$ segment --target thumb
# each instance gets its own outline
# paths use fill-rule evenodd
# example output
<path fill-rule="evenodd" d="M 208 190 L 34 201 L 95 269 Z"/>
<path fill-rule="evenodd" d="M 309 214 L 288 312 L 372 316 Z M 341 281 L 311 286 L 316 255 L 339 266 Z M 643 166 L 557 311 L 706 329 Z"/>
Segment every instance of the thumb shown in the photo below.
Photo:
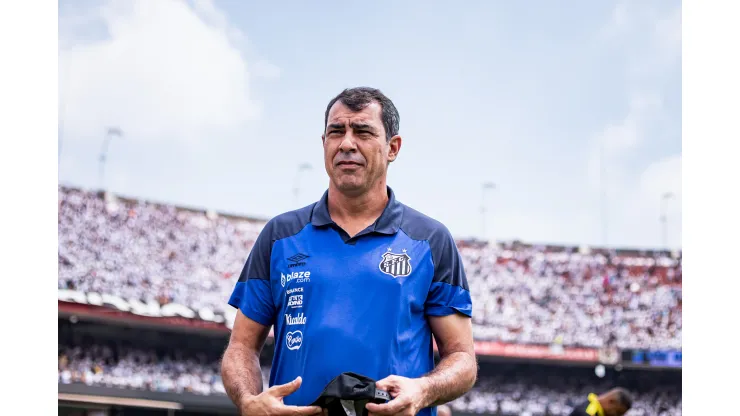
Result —
<path fill-rule="evenodd" d="M 290 382 L 282 385 L 273 386 L 270 390 L 278 397 L 284 397 L 293 393 L 299 388 L 302 383 L 302 379 L 300 376 Z"/>

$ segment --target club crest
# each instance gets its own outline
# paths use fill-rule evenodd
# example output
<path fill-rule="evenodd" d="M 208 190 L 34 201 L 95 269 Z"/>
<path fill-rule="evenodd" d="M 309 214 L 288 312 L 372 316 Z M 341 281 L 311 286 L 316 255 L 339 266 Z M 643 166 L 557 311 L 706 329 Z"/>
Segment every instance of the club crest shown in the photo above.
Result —
<path fill-rule="evenodd" d="M 404 249 L 402 254 L 397 254 L 389 251 L 383 254 L 382 259 L 379 265 L 379 269 L 384 273 L 396 277 L 407 276 L 411 273 L 412 269 L 410 262 L 410 258 Z"/>

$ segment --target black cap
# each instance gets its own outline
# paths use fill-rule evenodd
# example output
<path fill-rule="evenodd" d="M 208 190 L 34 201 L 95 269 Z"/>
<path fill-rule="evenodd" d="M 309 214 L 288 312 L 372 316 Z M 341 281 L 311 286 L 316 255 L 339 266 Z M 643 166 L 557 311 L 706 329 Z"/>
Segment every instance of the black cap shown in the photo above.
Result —
<path fill-rule="evenodd" d="M 329 383 L 326 386 L 321 394 L 311 405 L 315 406 L 319 406 L 328 410 L 329 416 L 347 416 L 353 408 L 355 414 L 350 416 L 367 416 L 368 412 L 364 407 L 368 402 L 379 403 L 385 403 L 391 399 L 390 395 L 386 392 L 381 390 L 377 390 L 375 380 L 365 376 L 350 372 L 345 372 L 336 377 Z M 349 405 L 349 409 L 345 410 Z"/>

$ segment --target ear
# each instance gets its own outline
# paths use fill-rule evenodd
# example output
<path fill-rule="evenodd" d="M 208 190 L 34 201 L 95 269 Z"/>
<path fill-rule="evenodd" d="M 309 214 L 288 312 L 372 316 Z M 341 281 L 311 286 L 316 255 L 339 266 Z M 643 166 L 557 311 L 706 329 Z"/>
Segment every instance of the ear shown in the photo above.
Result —
<path fill-rule="evenodd" d="M 321 135 L 322 145 L 325 144 L 325 134 L 323 134 Z"/>
<path fill-rule="evenodd" d="M 395 161 L 400 151 L 402 144 L 402 140 L 401 136 L 397 135 L 392 137 L 388 143 L 389 148 L 388 157 L 388 163 Z"/>

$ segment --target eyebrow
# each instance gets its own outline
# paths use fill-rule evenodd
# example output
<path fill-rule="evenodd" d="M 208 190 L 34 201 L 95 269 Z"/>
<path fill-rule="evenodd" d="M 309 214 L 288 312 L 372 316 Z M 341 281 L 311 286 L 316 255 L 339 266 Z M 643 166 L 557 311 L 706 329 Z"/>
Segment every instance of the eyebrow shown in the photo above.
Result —
<path fill-rule="evenodd" d="M 350 123 L 350 127 L 355 130 L 365 130 L 370 132 L 375 133 L 376 131 L 375 127 L 370 124 L 357 122 Z M 327 126 L 327 130 L 331 130 L 335 129 L 342 130 L 346 129 L 346 125 L 343 123 L 332 123 Z"/>
<path fill-rule="evenodd" d="M 327 130 L 334 129 L 338 129 L 343 130 L 345 127 L 345 125 L 340 123 L 332 123 L 327 126 Z"/>
<path fill-rule="evenodd" d="M 370 130 L 368 131 L 375 132 L 375 128 L 369 124 L 365 123 L 358 123 L 354 122 L 349 125 L 355 130 Z"/>

